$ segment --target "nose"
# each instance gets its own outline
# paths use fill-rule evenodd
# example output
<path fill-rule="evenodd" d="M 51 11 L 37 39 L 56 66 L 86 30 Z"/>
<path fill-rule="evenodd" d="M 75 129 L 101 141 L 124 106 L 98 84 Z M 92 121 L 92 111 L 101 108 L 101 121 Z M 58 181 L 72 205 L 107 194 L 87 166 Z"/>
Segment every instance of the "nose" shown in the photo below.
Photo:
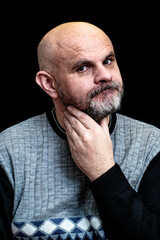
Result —
<path fill-rule="evenodd" d="M 112 77 L 111 70 L 106 67 L 105 65 L 100 65 L 102 66 L 98 66 L 96 70 L 95 75 L 94 81 L 97 85 L 99 83 L 111 81 Z"/>

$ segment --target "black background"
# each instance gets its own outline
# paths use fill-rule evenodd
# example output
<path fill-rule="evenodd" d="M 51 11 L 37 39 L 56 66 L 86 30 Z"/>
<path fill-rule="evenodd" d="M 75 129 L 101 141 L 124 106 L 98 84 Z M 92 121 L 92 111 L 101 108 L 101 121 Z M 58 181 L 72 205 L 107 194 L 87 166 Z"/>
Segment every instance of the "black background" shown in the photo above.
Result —
<path fill-rule="evenodd" d="M 24 1 L 16 1 L 6 2 L 5 6 L 1 6 L 2 23 L 1 36 L 1 117 L 0 131 L 25 119 L 44 112 L 48 108 L 52 106 L 52 102 L 49 97 L 35 84 L 35 75 L 38 70 L 37 57 L 36 53 L 38 43 L 45 33 L 59 24 L 70 21 L 83 21 L 90 22 L 101 28 L 108 34 L 112 41 L 114 46 L 125 87 L 125 92 L 120 113 L 152 124 L 160 128 L 160 118 L 158 106 L 159 99 L 158 92 L 158 78 L 153 77 L 153 66 L 154 61 L 152 53 L 154 44 L 151 29 L 154 29 L 153 13 L 150 7 L 145 1 L 125 1 L 121 0 L 99 1 L 72 1 L 51 1 L 47 0 L 43 1 L 34 0 Z"/>

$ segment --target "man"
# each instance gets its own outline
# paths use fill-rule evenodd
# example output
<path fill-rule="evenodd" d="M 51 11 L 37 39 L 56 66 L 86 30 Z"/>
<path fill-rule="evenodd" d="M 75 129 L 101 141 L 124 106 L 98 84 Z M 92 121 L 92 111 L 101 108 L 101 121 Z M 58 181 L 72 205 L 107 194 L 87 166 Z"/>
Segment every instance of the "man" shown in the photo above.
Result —
<path fill-rule="evenodd" d="M 40 86 L 52 99 L 54 103 L 54 107 L 51 112 L 29 119 L 8 129 L 1 133 L 0 144 L 0 197 L 1 201 L 0 222 L 0 232 L 3 239 L 15 239 L 95 239 L 124 240 L 160 240 L 160 130 L 150 125 L 115 113 L 119 109 L 123 93 L 123 83 L 111 41 L 104 32 L 92 24 L 81 22 L 72 22 L 63 24 L 53 29 L 44 36 L 38 47 L 38 57 L 40 69 L 36 76 L 36 81 Z"/>

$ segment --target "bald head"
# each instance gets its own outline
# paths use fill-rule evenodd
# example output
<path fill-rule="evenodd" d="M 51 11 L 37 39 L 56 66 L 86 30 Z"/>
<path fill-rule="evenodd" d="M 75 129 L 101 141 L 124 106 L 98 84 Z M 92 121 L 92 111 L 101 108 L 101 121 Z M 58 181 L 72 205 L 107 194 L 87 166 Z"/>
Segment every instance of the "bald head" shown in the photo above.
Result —
<path fill-rule="evenodd" d="M 79 22 L 69 22 L 60 25 L 54 28 L 45 35 L 40 42 L 38 48 L 38 59 L 40 70 L 50 71 L 48 72 L 52 73 L 56 67 L 56 63 L 57 63 L 59 58 L 63 59 L 64 61 L 66 56 L 63 56 L 64 51 L 64 47 L 66 49 L 78 49 L 83 43 L 83 47 L 88 44 L 95 39 L 99 37 L 103 38 L 109 42 L 111 43 L 107 35 L 100 29 L 94 25 L 90 24 L 91 23 Z"/>

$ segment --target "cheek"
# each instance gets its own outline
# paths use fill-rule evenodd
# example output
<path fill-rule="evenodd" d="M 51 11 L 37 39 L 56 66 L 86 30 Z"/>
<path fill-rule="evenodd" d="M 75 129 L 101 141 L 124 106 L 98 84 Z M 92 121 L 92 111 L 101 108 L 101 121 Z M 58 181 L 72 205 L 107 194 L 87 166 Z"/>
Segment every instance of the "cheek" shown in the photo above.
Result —
<path fill-rule="evenodd" d="M 123 83 L 121 75 L 118 75 L 116 78 L 118 83 L 121 85 L 123 84 Z"/>
<path fill-rule="evenodd" d="M 78 76 L 80 75 L 73 73 L 75 74 L 65 74 L 65 77 L 61 75 L 61 78 L 58 79 L 61 79 L 60 84 L 59 83 L 61 90 L 63 87 L 63 91 L 69 98 L 69 95 L 72 99 L 74 98 L 78 99 L 78 98 L 82 100 L 82 101 L 86 101 L 88 94 L 88 92 L 90 92 L 94 86 L 93 85 L 93 77 L 89 76 Z"/>
<path fill-rule="evenodd" d="M 66 91 L 67 91 L 73 96 L 76 98 L 78 97 L 79 99 L 79 97 L 83 99 L 83 98 L 86 99 L 88 93 L 91 89 L 91 84 L 88 83 L 90 82 L 85 79 L 81 80 L 83 79 L 77 79 L 71 82 L 66 85 Z"/>
<path fill-rule="evenodd" d="M 122 81 L 123 83 L 122 78 L 119 68 L 118 67 L 118 65 L 115 71 L 113 76 L 114 80 L 121 84 L 122 86 Z"/>

